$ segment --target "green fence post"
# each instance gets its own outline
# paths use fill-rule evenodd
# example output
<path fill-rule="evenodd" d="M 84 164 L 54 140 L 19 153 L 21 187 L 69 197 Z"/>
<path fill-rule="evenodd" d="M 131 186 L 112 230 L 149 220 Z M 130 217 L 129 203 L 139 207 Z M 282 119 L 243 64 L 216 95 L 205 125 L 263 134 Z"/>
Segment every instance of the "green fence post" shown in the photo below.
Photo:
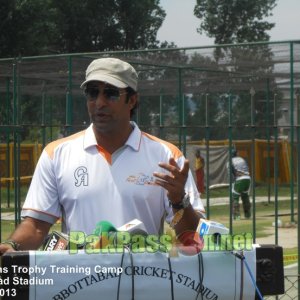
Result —
<path fill-rule="evenodd" d="M 291 202 L 291 222 L 294 223 L 294 49 L 294 45 L 292 41 L 290 44 L 290 77 L 291 75 L 290 84 L 290 136 L 290 146 L 291 150 L 290 161 L 290 180 Z"/>
<path fill-rule="evenodd" d="M 229 148 L 229 162 L 228 160 L 229 166 L 229 170 L 233 169 L 232 168 L 232 97 L 231 93 L 229 93 L 228 98 L 228 128 Z M 230 203 L 229 207 L 230 207 L 229 215 L 230 213 L 229 224 L 230 234 L 232 234 L 233 220 L 232 221 L 233 215 L 232 216 L 233 207 L 233 203 L 232 184 L 232 180 L 231 171 L 229 171 L 229 189 Z"/>
<path fill-rule="evenodd" d="M 187 103 L 186 98 L 183 93 L 182 96 L 182 123 L 181 123 L 183 139 L 182 152 L 183 150 L 184 155 L 186 155 L 186 138 L 187 132 L 186 123 Z"/>
<path fill-rule="evenodd" d="M 73 107 L 72 88 L 72 56 L 68 56 L 68 83 L 66 97 L 66 125 L 68 134 L 70 134 L 72 131 L 72 126 L 73 120 L 72 113 Z"/>
<path fill-rule="evenodd" d="M 178 116 L 179 118 L 178 123 L 179 127 L 178 132 L 179 136 L 178 137 L 179 147 L 182 151 L 182 127 L 181 127 L 183 120 L 183 107 L 182 102 L 183 104 L 182 96 L 183 98 L 182 91 L 182 72 L 181 68 L 178 68 Z"/>
<path fill-rule="evenodd" d="M 209 94 L 207 92 L 205 95 L 205 135 L 206 155 L 206 166 L 205 164 L 206 170 L 206 188 L 207 210 L 206 208 L 207 213 L 207 217 L 209 220 L 210 216 L 210 192 L 209 188 L 210 184 L 209 175 L 209 144 L 210 136 L 209 117 L 209 105 L 208 98 Z"/>
<path fill-rule="evenodd" d="M 297 202 L 298 212 L 297 231 L 298 232 L 297 236 L 297 240 L 298 250 L 297 248 L 298 254 L 298 277 L 300 273 L 300 246 L 300 225 L 299 218 L 300 198 L 300 117 L 299 113 L 300 105 L 299 100 L 300 102 L 300 92 L 298 88 L 296 91 L 297 119 L 297 196 L 298 200 Z M 300 290 L 298 286 L 298 299 L 300 299 Z"/>
<path fill-rule="evenodd" d="M 252 211 L 253 231 L 253 241 L 255 244 L 256 238 L 256 212 L 255 191 L 255 174 L 256 176 L 255 169 L 256 162 L 255 157 L 255 129 L 256 131 L 255 122 L 255 106 L 254 104 L 255 90 L 252 86 L 250 90 L 251 102 L 251 133 L 252 137 L 251 150 L 251 170 L 252 168 L 251 177 L 252 203 Z"/>
<path fill-rule="evenodd" d="M 11 124 L 11 117 L 10 119 L 11 113 L 10 102 L 10 98 L 9 93 L 10 95 L 9 82 L 9 78 L 6 78 L 6 123 L 7 125 Z M 10 132 L 9 128 L 6 134 L 6 157 L 7 161 L 6 168 L 6 176 L 9 177 L 13 174 L 10 174 Z M 11 184 L 9 180 L 6 184 L 7 198 L 7 206 L 9 209 L 10 205 L 10 192 Z"/>
<path fill-rule="evenodd" d="M 19 223 L 20 219 L 20 192 L 19 188 L 20 178 L 19 170 L 20 156 L 20 147 L 19 124 L 19 77 L 18 66 L 19 62 L 15 61 L 13 64 L 13 135 L 14 145 L 13 158 L 14 166 L 13 164 L 14 174 L 14 188 L 15 218 L 15 227 Z"/>
<path fill-rule="evenodd" d="M 275 90 L 274 93 L 273 114 L 274 138 L 274 189 L 275 217 L 275 244 L 278 245 L 278 137 L 277 108 L 277 95 Z"/>
<path fill-rule="evenodd" d="M 164 138 L 163 129 L 164 131 L 164 123 L 163 106 L 163 93 L 162 89 L 160 89 L 159 100 L 159 134 L 160 138 Z"/>
<path fill-rule="evenodd" d="M 42 125 L 41 123 L 42 129 L 42 147 L 44 148 L 46 144 L 46 106 L 45 93 L 44 82 L 42 90 Z"/>
<path fill-rule="evenodd" d="M 267 123 L 267 178 L 268 198 L 268 202 L 270 205 L 271 201 L 271 179 L 270 168 L 271 164 L 270 159 L 271 150 L 270 143 L 270 135 L 271 137 L 270 128 L 270 81 L 268 77 L 267 82 L 267 90 L 266 99 L 266 109 L 267 119 L 266 117 Z"/>

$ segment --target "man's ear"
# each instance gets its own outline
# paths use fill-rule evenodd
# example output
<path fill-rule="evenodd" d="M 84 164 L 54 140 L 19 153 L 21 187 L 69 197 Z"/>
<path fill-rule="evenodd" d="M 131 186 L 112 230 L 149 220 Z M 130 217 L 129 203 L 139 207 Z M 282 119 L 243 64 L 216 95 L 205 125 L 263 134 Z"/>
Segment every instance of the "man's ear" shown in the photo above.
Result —
<path fill-rule="evenodd" d="M 134 94 L 129 97 L 128 104 L 129 104 L 131 109 L 135 107 L 138 101 L 138 94 L 136 93 Z"/>

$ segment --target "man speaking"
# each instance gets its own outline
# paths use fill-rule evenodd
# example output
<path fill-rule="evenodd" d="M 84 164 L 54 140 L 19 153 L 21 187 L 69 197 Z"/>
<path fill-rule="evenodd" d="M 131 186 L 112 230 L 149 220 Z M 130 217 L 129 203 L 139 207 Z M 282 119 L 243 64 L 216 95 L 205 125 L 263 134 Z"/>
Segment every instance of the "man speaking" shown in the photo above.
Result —
<path fill-rule="evenodd" d="M 141 131 L 131 119 L 138 105 L 138 78 L 136 70 L 128 63 L 115 58 L 100 58 L 91 62 L 86 71 L 86 78 L 81 87 L 84 92 L 91 121 L 91 125 L 85 130 L 53 142 L 46 146 L 39 160 L 22 210 L 23 221 L 7 241 L 3 241 L 0 246 L 0 252 L 37 249 L 43 242 L 51 226 L 62 217 L 63 232 L 82 231 L 88 234 L 92 233 L 98 221 L 106 220 L 118 227 L 133 219 L 141 220 L 149 234 L 162 234 L 164 220 L 170 223 L 178 234 L 188 230 L 196 230 L 200 218 L 204 213 L 204 208 L 200 198 L 189 167 L 189 163 L 178 148 L 167 142 Z"/>

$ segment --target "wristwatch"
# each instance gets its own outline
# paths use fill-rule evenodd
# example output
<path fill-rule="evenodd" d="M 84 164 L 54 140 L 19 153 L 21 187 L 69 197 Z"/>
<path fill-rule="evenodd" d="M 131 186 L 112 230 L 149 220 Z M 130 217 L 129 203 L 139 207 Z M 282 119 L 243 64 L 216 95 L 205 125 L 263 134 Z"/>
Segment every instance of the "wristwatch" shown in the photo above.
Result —
<path fill-rule="evenodd" d="M 172 203 L 170 200 L 171 207 L 177 209 L 183 209 L 187 208 L 190 204 L 190 198 L 188 194 L 186 193 L 181 201 L 177 203 Z"/>
<path fill-rule="evenodd" d="M 20 244 L 19 244 L 16 242 L 12 240 L 4 240 L 4 241 L 0 243 L 1 244 L 6 244 L 11 246 L 14 250 L 18 251 L 20 248 Z"/>

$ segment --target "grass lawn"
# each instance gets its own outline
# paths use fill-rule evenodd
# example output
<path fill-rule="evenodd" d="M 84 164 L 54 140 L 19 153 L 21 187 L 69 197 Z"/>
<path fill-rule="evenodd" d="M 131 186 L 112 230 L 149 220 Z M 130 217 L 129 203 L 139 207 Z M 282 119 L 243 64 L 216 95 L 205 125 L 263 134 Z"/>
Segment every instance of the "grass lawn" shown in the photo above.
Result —
<path fill-rule="evenodd" d="M 268 228 L 272 228 L 272 224 L 275 220 L 274 211 L 275 213 L 274 192 L 273 186 L 271 189 L 271 202 L 256 202 L 256 222 L 255 233 L 257 238 L 264 237 L 270 234 L 265 231 Z M 214 221 L 219 222 L 229 227 L 229 220 L 230 216 L 229 211 L 229 205 L 214 205 L 210 207 L 210 219 Z M 253 220 L 247 220 L 243 219 L 239 221 L 233 221 L 232 233 L 234 234 L 253 233 Z M 291 212 L 291 204 L 289 200 L 282 200 L 278 202 L 278 214 L 283 223 L 288 223 L 291 219 L 290 210 Z M 10 208 L 7 207 L 7 189 L 1 187 L 1 203 L 2 205 L 1 212 L 14 212 L 14 190 L 10 190 Z M 1 220 L 1 238 L 2 240 L 6 239 L 15 227 L 14 221 Z M 213 198 L 224 197 L 228 197 L 228 188 L 222 188 L 210 191 L 211 204 L 213 202 Z M 283 196 L 289 198 L 290 192 L 290 186 L 280 186 L 278 189 L 278 196 L 282 197 Z M 265 196 L 268 194 L 268 188 L 265 186 L 257 186 L 255 190 L 256 197 Z M 297 254 L 297 248 L 284 248 L 284 255 L 292 255 Z M 20 188 L 20 197 L 22 202 L 24 201 L 28 188 L 25 186 Z M 297 222 L 297 198 L 296 200 L 297 187 L 294 188 L 295 197 L 294 206 L 295 218 Z M 52 230 L 60 231 L 61 225 L 57 224 L 53 226 Z M 169 233 L 171 229 L 167 226 L 166 226 Z M 272 231 L 275 232 L 274 226 Z"/>

